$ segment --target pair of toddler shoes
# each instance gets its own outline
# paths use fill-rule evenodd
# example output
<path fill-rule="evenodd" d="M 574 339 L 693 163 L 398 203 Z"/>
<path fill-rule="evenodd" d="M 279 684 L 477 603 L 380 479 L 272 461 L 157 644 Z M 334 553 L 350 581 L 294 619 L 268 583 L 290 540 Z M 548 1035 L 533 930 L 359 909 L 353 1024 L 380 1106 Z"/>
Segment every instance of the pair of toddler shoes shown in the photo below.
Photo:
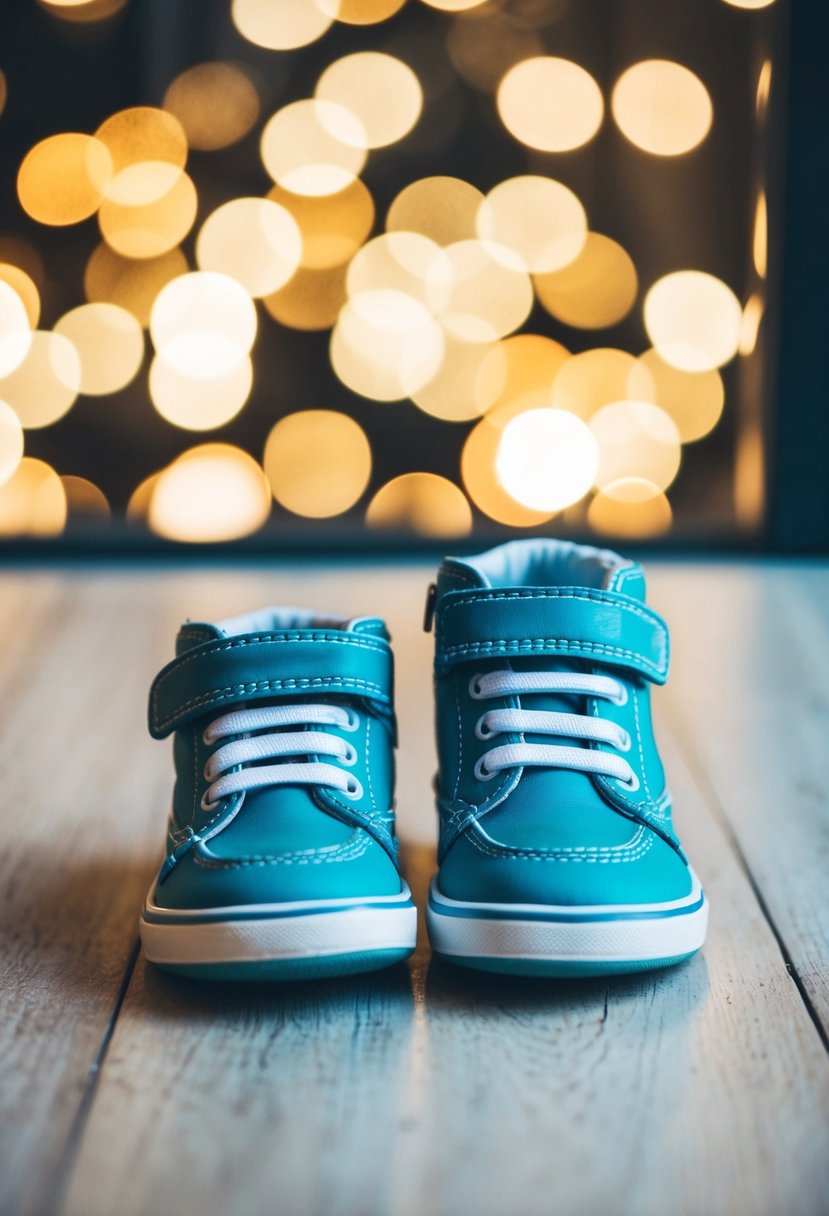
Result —
<path fill-rule="evenodd" d="M 551 539 L 508 542 L 477 557 L 446 559 L 430 592 L 426 622 L 436 633 L 438 868 L 429 893 L 426 918 L 433 951 L 454 963 L 490 971 L 547 976 L 591 975 L 642 970 L 680 962 L 701 948 L 706 931 L 707 901 L 672 829 L 670 801 L 651 728 L 649 686 L 667 679 L 669 646 L 666 624 L 646 605 L 643 569 L 613 553 Z M 386 625 L 377 617 L 340 618 L 292 608 L 272 608 L 212 624 L 186 623 L 177 637 L 177 656 L 153 681 L 149 710 L 150 732 L 157 739 L 173 734 L 176 777 L 165 860 L 143 908 L 139 928 L 148 960 L 191 976 L 227 979 L 291 979 L 367 971 L 403 960 L 415 946 L 416 910 L 400 870 L 393 807 L 395 728 L 392 655 Z"/>

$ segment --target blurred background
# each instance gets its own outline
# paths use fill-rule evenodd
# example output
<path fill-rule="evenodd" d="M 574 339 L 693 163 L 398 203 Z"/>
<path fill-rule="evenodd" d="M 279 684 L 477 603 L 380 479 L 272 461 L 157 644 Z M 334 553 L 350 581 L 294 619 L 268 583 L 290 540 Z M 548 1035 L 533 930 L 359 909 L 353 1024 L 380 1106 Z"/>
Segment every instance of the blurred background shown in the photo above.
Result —
<path fill-rule="evenodd" d="M 469 537 L 482 542 L 535 532 L 683 545 L 774 545 L 780 443 L 780 337 L 784 316 L 783 205 L 792 99 L 788 83 L 792 15 L 782 0 L 10 0 L 0 8 L 0 539 L 5 551 L 222 545 L 274 549 L 390 547 Z M 799 480 L 796 466 L 787 473 L 790 499 Z"/>

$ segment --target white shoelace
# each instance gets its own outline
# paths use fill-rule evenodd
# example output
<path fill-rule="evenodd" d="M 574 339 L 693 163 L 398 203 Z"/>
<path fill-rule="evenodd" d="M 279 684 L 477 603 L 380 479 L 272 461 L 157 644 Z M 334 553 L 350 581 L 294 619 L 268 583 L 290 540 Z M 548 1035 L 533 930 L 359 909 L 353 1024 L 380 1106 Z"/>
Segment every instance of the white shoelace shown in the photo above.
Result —
<path fill-rule="evenodd" d="M 362 784 L 351 774 L 334 764 L 318 761 L 299 762 L 282 760 L 277 764 L 261 765 L 257 761 L 302 755 L 331 756 L 347 767 L 357 761 L 357 752 L 350 743 L 327 731 L 305 729 L 314 726 L 334 726 L 342 730 L 353 731 L 359 727 L 359 717 L 353 711 L 327 704 L 292 704 L 236 710 L 214 719 L 204 732 L 204 741 L 208 746 L 230 736 L 245 736 L 219 747 L 209 758 L 204 769 L 205 779 L 210 783 L 202 799 L 202 808 L 209 812 L 222 800 L 239 793 L 267 786 L 286 785 L 320 786 L 335 789 L 351 800 L 358 800 L 363 794 Z M 303 729 L 285 732 L 287 726 L 296 726 Z"/>
<path fill-rule="evenodd" d="M 495 746 L 480 757 L 474 769 L 477 778 L 485 781 L 493 778 L 504 769 L 528 766 L 560 767 L 608 776 L 622 782 L 632 790 L 639 788 L 639 780 L 627 760 L 608 752 L 581 746 L 565 746 L 520 742 Z M 607 744 L 622 752 L 630 750 L 631 740 L 627 732 L 613 722 L 598 717 L 566 713 L 509 708 L 485 711 L 476 724 L 476 736 L 483 740 L 502 734 L 537 734 L 568 737 Z M 616 680 L 609 677 L 565 672 L 518 672 L 503 670 L 475 676 L 469 682 L 469 695 L 476 700 L 522 694 L 543 693 L 589 696 L 624 704 L 627 699 L 626 688 Z"/>

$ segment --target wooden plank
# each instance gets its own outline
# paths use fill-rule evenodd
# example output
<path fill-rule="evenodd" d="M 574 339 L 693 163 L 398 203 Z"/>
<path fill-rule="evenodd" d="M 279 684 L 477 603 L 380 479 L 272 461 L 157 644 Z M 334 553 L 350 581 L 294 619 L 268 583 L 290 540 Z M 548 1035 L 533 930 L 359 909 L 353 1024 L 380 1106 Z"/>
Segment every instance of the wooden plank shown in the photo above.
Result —
<path fill-rule="evenodd" d="M 169 749 L 152 744 L 145 729 L 145 701 L 150 678 L 172 653 L 175 630 L 184 618 L 227 615 L 270 602 L 305 602 L 335 609 L 343 587 L 353 588 L 349 611 L 377 610 L 363 596 L 380 591 L 376 576 L 352 578 L 312 566 L 281 571 L 210 569 L 66 573 L 4 572 L 0 578 L 0 629 L 7 640 L 0 664 L 3 790 L 8 822 L 0 864 L 0 953 L 2 957 L 3 1013 L 0 1042 L 3 1064 L 0 1091 L 0 1211 L 41 1216 L 51 1202 L 61 1170 L 71 1156 L 71 1138 L 136 938 L 137 912 L 161 850 L 172 776 Z"/>
<path fill-rule="evenodd" d="M 542 1213 L 699 1216 L 703 1213 L 821 1216 L 829 1183 L 829 1062 L 727 835 L 671 736 L 662 730 L 684 838 L 703 876 L 714 908 L 710 940 L 703 956 L 684 968 L 640 978 L 560 983 L 487 978 L 430 962 L 424 947 L 411 971 L 279 989 L 256 985 L 222 988 L 164 977 L 139 964 L 119 1017 L 62 1211 L 69 1216 L 139 1216 L 168 1210 L 180 1216 L 273 1213 L 363 1216 L 367 1213 L 526 1216 Z M 416 634 L 423 570 L 349 574 L 346 599 L 386 603 L 397 640 L 402 733 L 401 823 L 412 844 L 406 854 L 421 896 L 433 864 L 430 780 L 433 768 L 429 641 Z M 301 580 L 304 602 L 343 586 L 342 571 L 327 578 L 307 572 Z M 702 713 L 705 705 L 683 662 L 676 696 Z M 189 577 L 169 592 L 175 601 L 199 588 Z M 659 587 L 665 594 L 672 572 L 664 570 Z"/>
<path fill-rule="evenodd" d="M 656 567 L 652 581 L 655 601 L 671 622 L 674 645 L 674 676 L 667 686 L 665 710 L 686 743 L 696 773 L 725 816 L 794 966 L 825 1029 L 829 1035 L 829 689 L 829 565 L 813 563 L 770 565 L 716 563 L 707 565 Z"/>
<path fill-rule="evenodd" d="M 0 1211 L 42 1216 L 135 940 L 135 905 L 148 879 L 156 844 L 148 854 L 144 808 L 162 796 L 151 769 L 147 770 L 141 702 L 132 697 L 124 650 L 136 667 L 145 659 L 147 638 L 138 627 L 130 639 L 118 625 L 130 593 L 105 580 L 6 572 L 0 581 L 0 605 L 5 643 L 0 674 L 5 832 L 0 864 L 0 951 L 3 961 L 0 1051 L 4 1063 L 0 1100 Z"/>

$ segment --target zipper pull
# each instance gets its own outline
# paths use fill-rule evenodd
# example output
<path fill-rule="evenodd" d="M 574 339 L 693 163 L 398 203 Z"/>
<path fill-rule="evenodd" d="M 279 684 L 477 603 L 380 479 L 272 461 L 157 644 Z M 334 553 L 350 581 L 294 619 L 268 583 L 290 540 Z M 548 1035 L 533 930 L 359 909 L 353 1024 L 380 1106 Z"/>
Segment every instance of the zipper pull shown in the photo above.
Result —
<path fill-rule="evenodd" d="M 431 633 L 435 613 L 437 593 L 437 584 L 431 583 L 428 589 L 424 613 L 423 628 L 426 633 Z"/>

